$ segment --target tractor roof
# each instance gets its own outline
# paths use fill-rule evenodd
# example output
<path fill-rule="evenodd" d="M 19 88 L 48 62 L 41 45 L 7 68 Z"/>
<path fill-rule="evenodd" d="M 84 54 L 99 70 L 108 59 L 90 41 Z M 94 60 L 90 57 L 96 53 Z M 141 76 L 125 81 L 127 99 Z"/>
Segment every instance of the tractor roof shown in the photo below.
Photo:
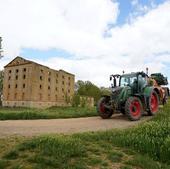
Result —
<path fill-rule="evenodd" d="M 141 72 L 133 72 L 126 74 L 121 75 L 123 76 L 136 76 L 140 74 L 145 74 L 143 71 Z"/>

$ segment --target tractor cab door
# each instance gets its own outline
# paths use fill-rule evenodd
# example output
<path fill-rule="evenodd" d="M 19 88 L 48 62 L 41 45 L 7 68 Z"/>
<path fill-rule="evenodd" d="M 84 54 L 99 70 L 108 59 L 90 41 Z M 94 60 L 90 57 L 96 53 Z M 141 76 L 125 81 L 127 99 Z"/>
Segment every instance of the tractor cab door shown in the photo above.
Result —
<path fill-rule="evenodd" d="M 139 92 L 143 92 L 143 90 L 147 85 L 147 75 L 143 73 L 144 74 L 139 74 L 138 77 L 138 90 Z"/>

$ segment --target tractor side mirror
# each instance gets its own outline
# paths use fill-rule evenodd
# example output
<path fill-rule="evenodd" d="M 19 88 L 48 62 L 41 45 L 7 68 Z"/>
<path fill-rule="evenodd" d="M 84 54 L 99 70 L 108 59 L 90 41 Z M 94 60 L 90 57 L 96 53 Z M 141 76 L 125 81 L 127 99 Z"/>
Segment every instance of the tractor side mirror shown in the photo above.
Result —
<path fill-rule="evenodd" d="M 110 82 L 112 80 L 112 76 L 110 76 Z"/>

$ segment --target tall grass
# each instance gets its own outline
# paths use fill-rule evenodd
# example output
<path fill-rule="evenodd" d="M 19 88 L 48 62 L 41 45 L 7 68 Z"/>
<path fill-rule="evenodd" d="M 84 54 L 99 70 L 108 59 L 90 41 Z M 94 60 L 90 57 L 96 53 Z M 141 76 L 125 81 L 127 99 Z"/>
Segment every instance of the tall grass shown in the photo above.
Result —
<path fill-rule="evenodd" d="M 9 120 L 28 119 L 50 119 L 65 118 L 69 118 L 88 117 L 95 116 L 97 115 L 96 110 L 93 106 L 93 108 L 81 107 L 53 107 L 45 109 L 40 109 L 22 108 L 2 108 L 1 106 L 0 111 L 0 120 Z"/>

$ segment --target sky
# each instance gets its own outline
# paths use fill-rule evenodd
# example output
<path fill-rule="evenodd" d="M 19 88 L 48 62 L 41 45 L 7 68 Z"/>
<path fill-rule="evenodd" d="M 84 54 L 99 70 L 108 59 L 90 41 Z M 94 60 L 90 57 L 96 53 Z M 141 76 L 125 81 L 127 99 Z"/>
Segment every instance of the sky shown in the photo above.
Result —
<path fill-rule="evenodd" d="M 71 73 L 75 74 L 76 80 L 90 81 L 99 86 L 110 87 L 109 75 L 113 74 L 122 74 L 123 69 L 126 73 L 140 71 L 145 71 L 147 66 L 149 69 L 149 73 L 160 72 L 167 76 L 170 80 L 170 7 L 170 0 L 71 0 L 7 0 L 0 0 L 0 35 L 3 39 L 3 53 L 4 57 L 0 60 L 0 69 L 17 56 L 20 56 L 48 66 L 54 69 L 63 69 Z"/>

